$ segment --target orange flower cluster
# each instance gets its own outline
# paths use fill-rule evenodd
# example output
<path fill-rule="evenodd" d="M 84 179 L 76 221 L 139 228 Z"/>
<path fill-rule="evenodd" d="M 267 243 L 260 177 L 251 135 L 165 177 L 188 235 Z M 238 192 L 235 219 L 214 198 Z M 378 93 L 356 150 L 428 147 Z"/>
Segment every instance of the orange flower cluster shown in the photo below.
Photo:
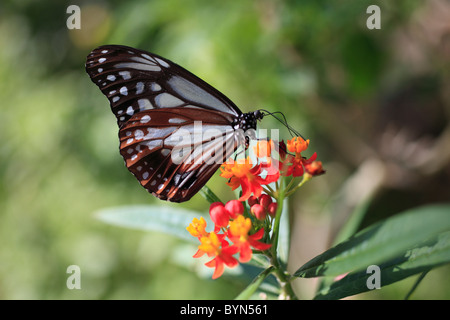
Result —
<path fill-rule="evenodd" d="M 242 195 L 239 199 L 240 201 L 244 201 L 248 199 L 252 193 L 256 196 L 260 196 L 263 189 L 263 185 L 269 184 L 278 180 L 279 176 L 279 172 L 272 172 L 272 167 L 267 163 L 261 162 L 253 166 L 252 160 L 248 156 L 243 162 L 239 161 L 229 160 L 229 162 L 220 168 L 221 172 L 221 176 L 229 180 L 228 185 L 234 190 L 240 186 L 242 187 Z M 264 179 L 261 175 L 265 171 L 268 173 Z"/>
<path fill-rule="evenodd" d="M 309 175 L 314 176 L 319 175 L 324 173 L 321 162 L 316 160 L 318 154 L 315 153 L 308 159 L 302 157 L 300 153 L 307 149 L 309 145 L 309 139 L 305 140 L 300 137 L 295 137 L 287 142 L 287 147 L 288 151 L 294 153 L 294 155 L 288 154 L 283 164 L 287 169 L 283 175 L 297 177 L 302 176 L 305 172 Z"/>
<path fill-rule="evenodd" d="M 212 203 L 209 211 L 211 219 L 215 225 L 214 232 L 207 232 L 205 219 L 194 219 L 187 229 L 191 235 L 198 238 L 200 242 L 195 258 L 205 255 L 214 258 L 205 264 L 209 267 L 214 268 L 213 279 L 220 277 L 223 273 L 225 265 L 231 268 L 248 261 L 252 258 L 253 249 L 264 251 L 270 249 L 272 244 L 260 242 L 266 232 L 278 232 L 279 230 L 272 229 L 272 224 L 278 217 L 278 201 L 290 195 L 306 181 L 312 177 L 324 173 L 321 162 L 316 160 L 318 154 L 314 153 L 308 160 L 300 154 L 309 147 L 309 141 L 299 137 L 295 137 L 287 141 L 287 145 L 282 141 L 276 144 L 273 140 L 265 141 L 259 141 L 254 148 L 256 159 L 255 163 L 248 157 L 238 161 L 230 160 L 221 167 L 221 176 L 228 180 L 227 184 L 234 190 L 241 186 L 242 192 L 239 200 L 232 200 L 224 204 L 220 202 Z M 287 187 L 278 180 L 285 177 L 293 177 Z M 250 215 L 245 216 L 243 201 L 247 201 Z M 294 178 L 303 176 L 302 181 L 295 187 Z M 239 254 L 239 260 L 234 256 Z M 286 188 L 281 192 L 280 187 Z"/>
<path fill-rule="evenodd" d="M 274 141 L 259 141 L 253 150 L 259 160 L 254 166 L 249 156 L 243 161 L 238 161 L 230 160 L 221 167 L 221 176 L 229 180 L 227 183 L 233 190 L 241 186 L 242 190 L 242 194 L 239 200 L 244 201 L 248 200 L 253 193 L 253 197 L 260 197 L 265 185 L 278 181 L 280 176 L 289 177 L 287 176 L 297 177 L 302 176 L 305 172 L 309 175 L 314 176 L 324 173 L 321 161 L 316 161 L 317 155 L 315 152 L 309 159 L 302 157 L 301 152 L 305 151 L 309 145 L 309 140 L 305 140 L 300 137 L 295 137 L 287 142 L 287 150 L 284 142 L 282 141 L 276 146 Z M 276 148 L 279 155 L 278 159 L 273 156 Z"/>
<path fill-rule="evenodd" d="M 205 253 L 208 257 L 215 257 L 204 265 L 208 267 L 215 268 L 212 278 L 215 279 L 221 276 L 223 273 L 225 265 L 231 268 L 237 266 L 239 262 L 244 263 L 249 261 L 252 256 L 252 249 L 263 250 L 269 249 L 272 245 L 257 241 L 264 236 L 264 228 L 252 233 L 254 228 L 251 219 L 243 215 L 244 211 L 244 206 L 239 200 L 231 200 L 224 205 L 220 202 L 216 202 L 211 205 L 209 210 L 211 219 L 215 223 L 215 228 L 213 232 L 206 232 L 206 221 L 202 216 L 200 219 L 194 218 L 192 222 L 187 228 L 191 235 L 198 238 L 201 244 L 198 247 L 198 251 L 194 254 L 194 258 L 202 257 Z M 239 260 L 233 256 L 239 252 Z"/>

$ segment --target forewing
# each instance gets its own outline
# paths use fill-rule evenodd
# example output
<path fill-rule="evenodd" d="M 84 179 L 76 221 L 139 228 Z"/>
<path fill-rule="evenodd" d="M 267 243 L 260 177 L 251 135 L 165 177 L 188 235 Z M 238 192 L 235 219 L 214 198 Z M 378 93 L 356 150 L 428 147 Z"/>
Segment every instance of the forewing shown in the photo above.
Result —
<path fill-rule="evenodd" d="M 217 90 L 193 74 L 176 64 L 155 54 L 129 47 L 117 45 L 106 45 L 95 49 L 87 56 L 86 70 L 92 81 L 99 87 L 110 103 L 112 111 L 116 116 L 120 128 L 134 115 L 145 110 L 168 108 L 194 107 L 226 113 L 234 117 L 242 113 L 233 102 Z"/>

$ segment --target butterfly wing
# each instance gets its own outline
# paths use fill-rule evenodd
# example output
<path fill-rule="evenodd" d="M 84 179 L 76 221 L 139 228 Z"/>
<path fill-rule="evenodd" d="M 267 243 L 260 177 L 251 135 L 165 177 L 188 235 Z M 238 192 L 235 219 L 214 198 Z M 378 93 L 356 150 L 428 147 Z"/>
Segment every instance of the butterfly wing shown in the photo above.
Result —
<path fill-rule="evenodd" d="M 243 139 L 240 132 L 233 129 L 232 122 L 243 113 L 224 95 L 191 73 L 172 62 L 159 56 L 140 50 L 124 46 L 108 45 L 95 49 L 87 56 L 86 69 L 91 79 L 101 90 L 110 101 L 111 109 L 116 116 L 119 127 L 120 151 L 128 168 L 148 191 L 160 199 L 181 202 L 189 200 L 210 178 L 225 160 L 231 156 Z"/>
<path fill-rule="evenodd" d="M 224 95 L 202 80 L 178 65 L 157 55 L 130 47 L 114 45 L 106 45 L 93 50 L 87 57 L 86 70 L 92 80 L 101 90 L 105 96 L 109 99 L 112 111 L 116 115 L 119 127 L 123 125 L 135 114 L 144 110 L 166 108 L 193 106 L 204 109 L 217 111 L 229 114 L 236 117 L 243 113 Z"/>
<path fill-rule="evenodd" d="M 145 110 L 130 118 L 129 123 L 121 128 L 119 133 L 120 143 L 120 151 L 128 168 L 148 191 L 163 200 L 178 202 L 187 201 L 205 184 L 224 161 L 234 152 L 238 145 L 235 133 L 228 120 L 222 113 L 214 111 L 207 111 L 196 108 L 185 107 L 183 108 L 169 108 L 162 110 Z M 208 117 L 208 121 L 203 121 L 200 125 L 195 119 Z"/>

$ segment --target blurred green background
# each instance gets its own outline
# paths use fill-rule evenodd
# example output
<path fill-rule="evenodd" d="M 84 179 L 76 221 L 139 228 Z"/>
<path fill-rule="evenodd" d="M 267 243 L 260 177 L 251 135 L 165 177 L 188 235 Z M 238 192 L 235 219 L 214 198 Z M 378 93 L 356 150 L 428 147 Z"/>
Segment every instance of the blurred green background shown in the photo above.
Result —
<path fill-rule="evenodd" d="M 154 52 L 178 63 L 219 89 L 246 112 L 261 108 L 285 113 L 291 125 L 311 140 L 309 151 L 316 151 L 327 172 L 306 185 L 291 198 L 292 218 L 292 249 L 289 267 L 292 271 L 330 246 L 336 233 L 353 210 L 366 204 L 368 209 L 362 227 L 403 210 L 423 204 L 448 201 L 450 197 L 450 73 L 450 4 L 447 0 L 348 1 L 314 0 L 292 1 L 193 1 L 189 0 L 121 1 L 21 1 L 3 0 L 0 4 L 0 138 L 0 299 L 232 299 L 249 283 L 226 275 L 214 282 L 189 258 L 197 249 L 167 235 L 138 231 L 107 225 L 95 218 L 95 211 L 107 207 L 138 204 L 158 204 L 207 212 L 208 204 L 200 195 L 183 204 L 166 204 L 150 196 L 126 169 L 118 151 L 117 126 L 107 101 L 84 71 L 85 58 L 92 49 L 103 44 L 123 44 Z M 450 299 L 449 266 L 443 266 L 430 272 L 412 295 L 411 299 Z M 358 299 L 402 299 L 418 277 L 412 277 L 396 284 L 354 297 Z M 81 267 L 81 290 L 68 290 L 66 268 L 73 264 Z M 298 279 L 294 285 L 299 297 L 305 300 L 313 297 L 316 280 Z M 368 30 L 366 8 L 375 3 L 381 8 L 381 29 Z M 81 30 L 69 30 L 66 25 L 70 3 L 81 7 Z M 224 199 L 232 195 L 221 179 L 215 176 L 208 185 Z M 266 128 L 279 128 L 279 124 L 267 117 L 260 126 Z"/>

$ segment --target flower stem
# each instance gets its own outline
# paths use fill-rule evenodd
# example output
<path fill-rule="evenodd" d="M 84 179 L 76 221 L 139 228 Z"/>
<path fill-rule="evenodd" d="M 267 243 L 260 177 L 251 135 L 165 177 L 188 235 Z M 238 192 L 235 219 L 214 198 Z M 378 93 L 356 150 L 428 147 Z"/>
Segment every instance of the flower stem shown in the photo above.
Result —
<path fill-rule="evenodd" d="M 297 299 L 297 298 L 291 286 L 289 276 L 285 271 L 278 258 L 277 247 L 278 249 L 278 239 L 280 226 L 281 216 L 283 210 L 283 206 L 284 200 L 286 196 L 285 192 L 286 188 L 280 187 L 276 200 L 278 204 L 277 210 L 273 227 L 271 242 L 272 246 L 270 250 L 269 256 L 271 263 L 274 267 L 274 273 L 279 283 L 282 290 L 282 296 L 286 299 Z"/>
<path fill-rule="evenodd" d="M 277 208 L 277 212 L 276 212 L 272 235 L 271 242 L 272 245 L 271 250 L 272 257 L 277 257 L 277 250 L 278 242 L 279 230 L 284 199 L 285 197 L 283 188 L 282 187 L 279 191 L 278 196 L 276 199 L 278 205 Z"/>
<path fill-rule="evenodd" d="M 269 185 L 265 185 L 263 188 L 264 192 L 271 196 L 272 197 L 276 198 L 274 197 L 276 197 L 276 193 Z"/>
<path fill-rule="evenodd" d="M 291 195 L 299 188 L 313 177 L 309 174 L 304 174 L 302 179 L 298 185 L 293 188 L 293 189 L 288 191 L 285 196 L 287 197 Z M 289 187 L 291 185 L 290 183 Z"/>
<path fill-rule="evenodd" d="M 292 288 L 290 281 L 291 277 L 285 272 L 279 262 L 278 258 L 275 256 L 271 256 L 270 259 L 271 262 L 274 267 L 273 273 L 277 279 L 281 289 L 280 297 L 283 297 L 283 299 L 288 300 L 298 300 L 298 299 L 295 293 Z"/>

